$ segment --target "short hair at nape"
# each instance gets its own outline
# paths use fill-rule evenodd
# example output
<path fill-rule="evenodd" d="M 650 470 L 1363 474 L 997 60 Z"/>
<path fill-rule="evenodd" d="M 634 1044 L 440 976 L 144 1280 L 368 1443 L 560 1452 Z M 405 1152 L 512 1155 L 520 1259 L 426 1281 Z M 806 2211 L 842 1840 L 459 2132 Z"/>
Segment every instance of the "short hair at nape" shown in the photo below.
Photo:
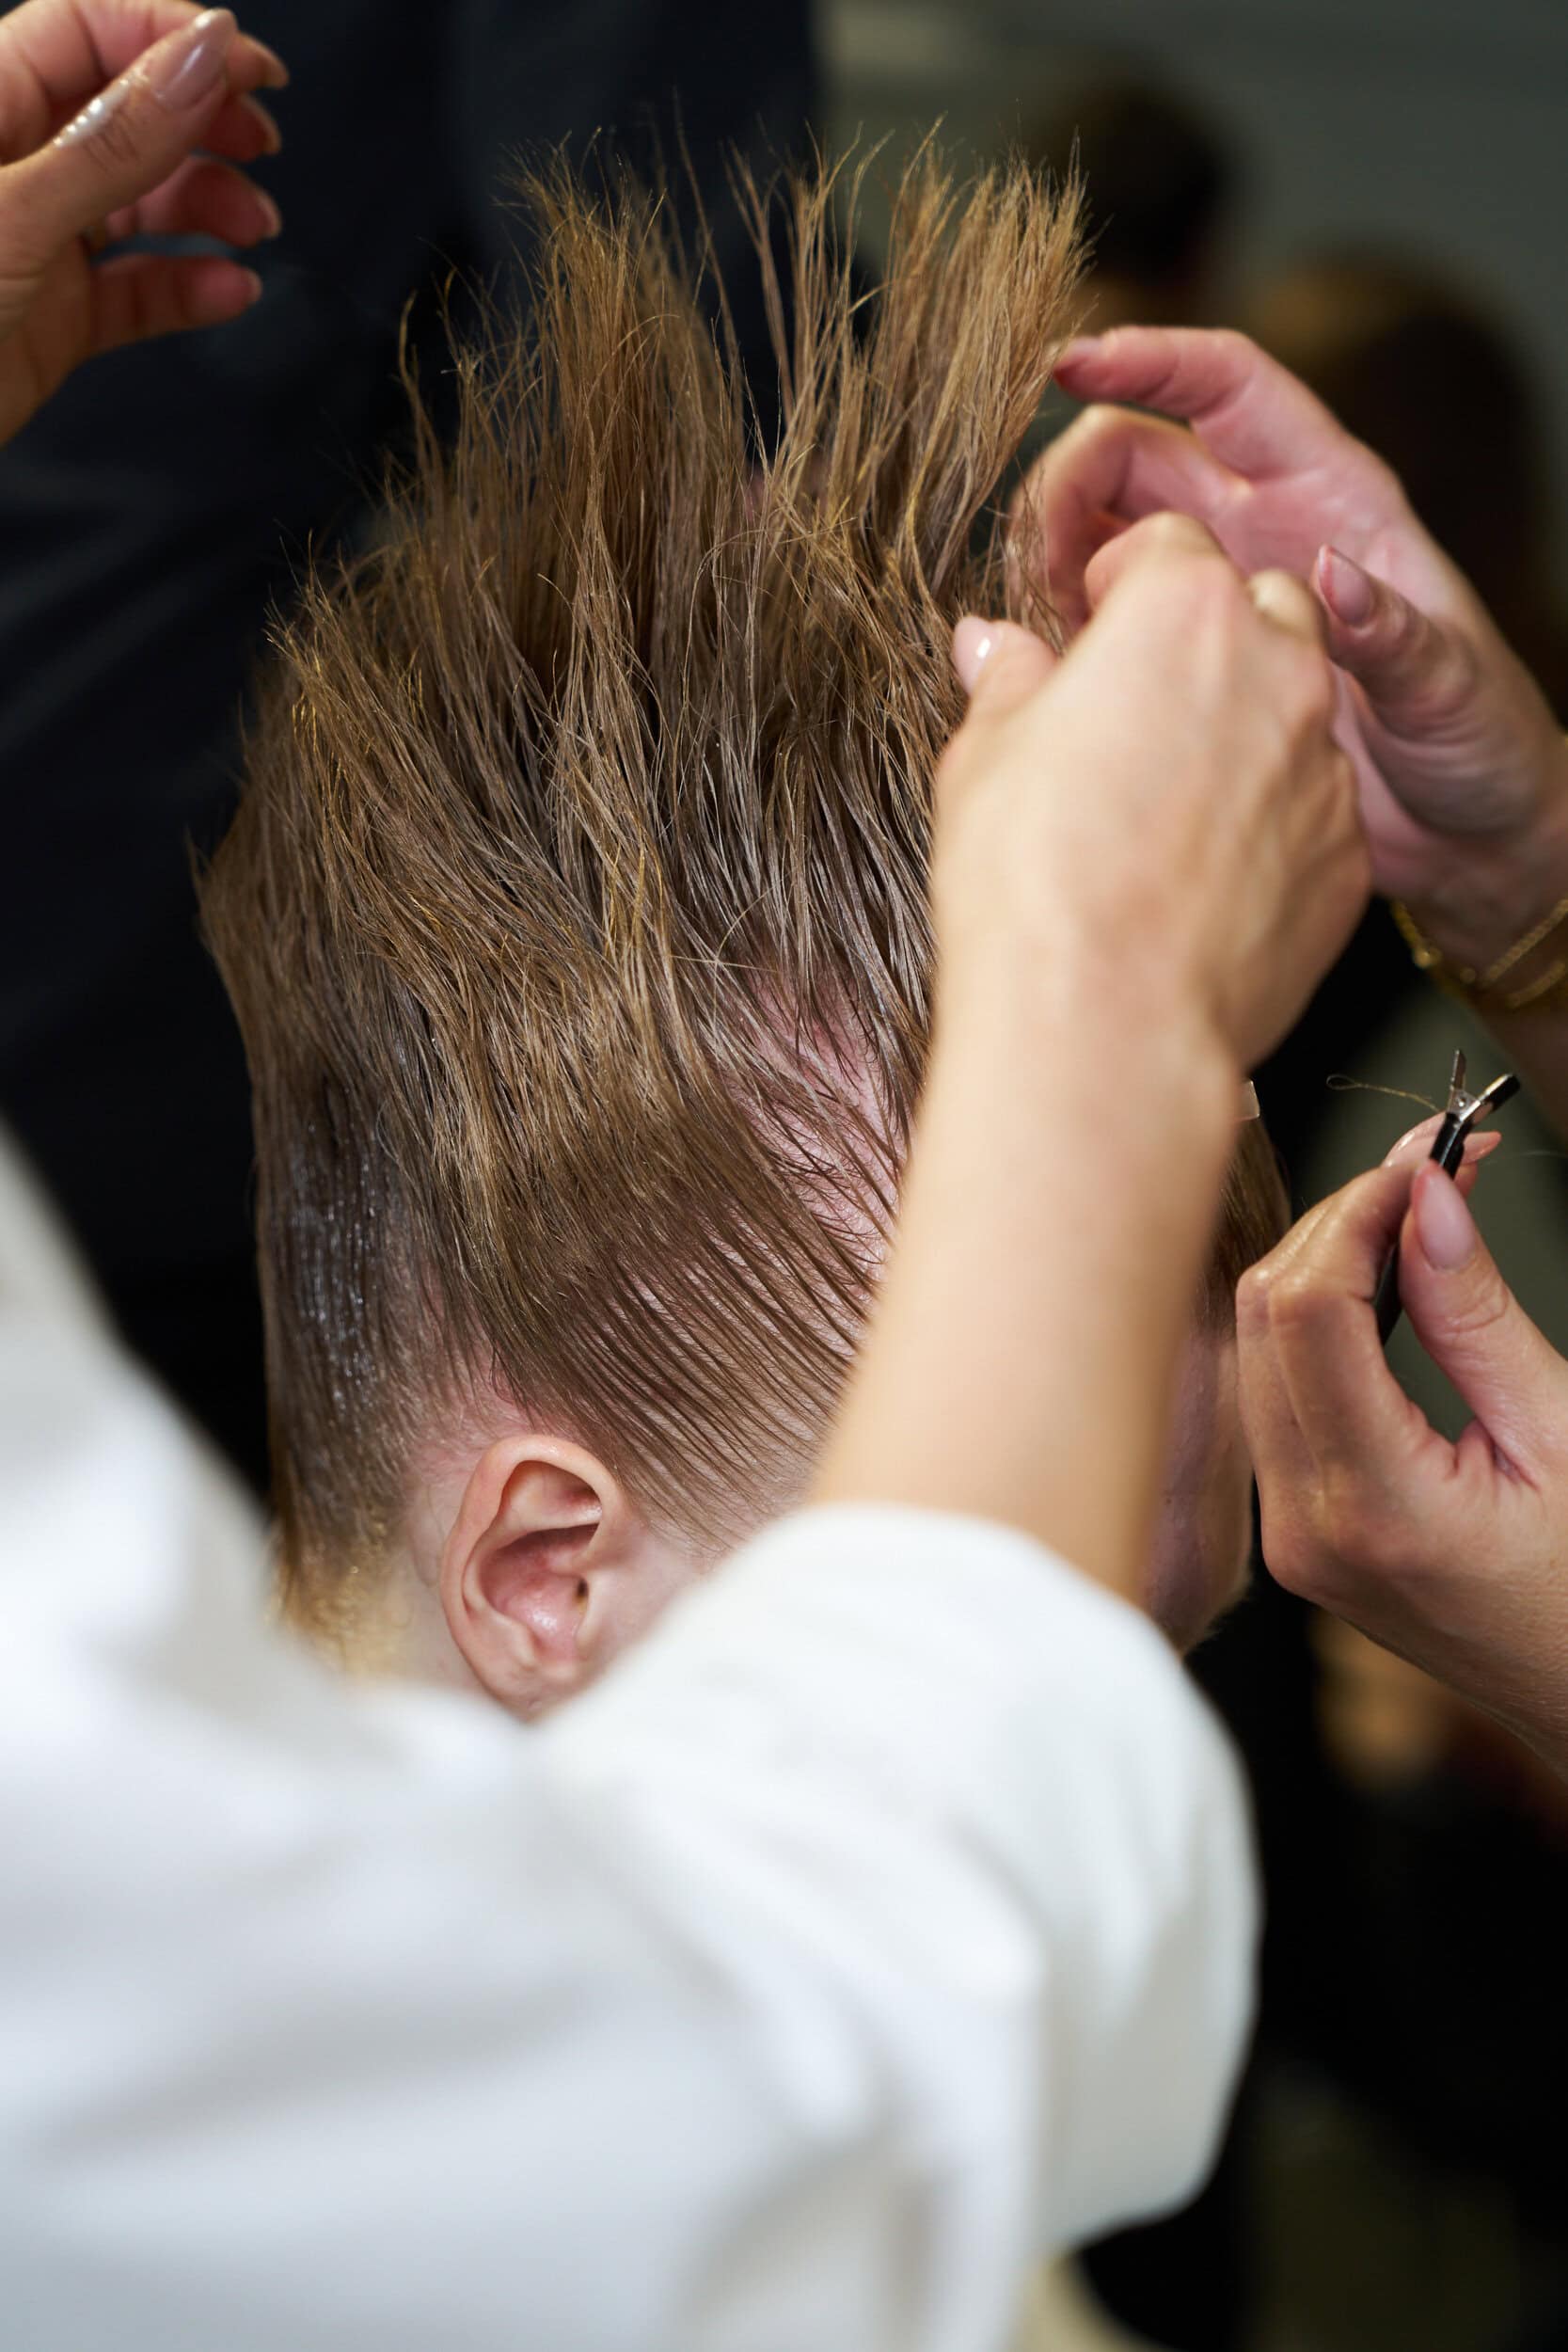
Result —
<path fill-rule="evenodd" d="M 313 1616 L 397 1523 L 432 1417 L 496 1391 L 570 1428 L 615 1467 L 656 1518 L 722 1539 L 784 1490 L 831 1410 L 859 1329 L 922 1075 L 932 969 L 926 881 L 932 771 L 962 709 L 948 648 L 961 611 L 1021 611 L 1022 569 L 1004 561 L 993 497 L 1045 393 L 1077 277 L 1077 195 L 1005 166 L 959 185 L 929 147 L 897 179 L 883 282 L 863 297 L 850 262 L 855 182 L 824 166 L 741 194 L 752 214 L 783 380 L 783 424 L 760 454 L 750 399 L 657 197 L 546 171 L 525 190 L 536 242 L 526 322 L 458 352 L 456 440 L 445 453 L 426 428 L 370 552 L 313 582 L 286 626 L 250 742 L 241 810 L 205 883 L 205 921 L 242 1023 L 254 1084 L 277 1499 L 293 1608 Z M 776 205 L 788 223 L 784 283 L 769 258 Z"/>

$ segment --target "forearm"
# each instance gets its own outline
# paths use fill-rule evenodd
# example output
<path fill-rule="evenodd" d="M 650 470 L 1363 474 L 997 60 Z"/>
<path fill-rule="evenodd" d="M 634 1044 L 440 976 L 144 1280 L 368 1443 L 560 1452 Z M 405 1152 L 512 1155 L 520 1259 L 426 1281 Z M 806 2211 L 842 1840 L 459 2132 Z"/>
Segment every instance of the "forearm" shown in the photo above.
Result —
<path fill-rule="evenodd" d="M 870 1333 L 816 1486 L 818 1499 L 888 1501 L 989 1517 L 1019 1527 L 1121 1594 L 1137 1598 L 1158 1491 L 1177 1357 L 1191 1309 L 1234 1128 L 1236 1075 L 1197 1021 L 1107 1001 L 1102 989 L 1063 987 L 1046 1006 L 1026 973 L 1000 970 L 942 1016 L 910 1164 L 897 1239 Z"/>

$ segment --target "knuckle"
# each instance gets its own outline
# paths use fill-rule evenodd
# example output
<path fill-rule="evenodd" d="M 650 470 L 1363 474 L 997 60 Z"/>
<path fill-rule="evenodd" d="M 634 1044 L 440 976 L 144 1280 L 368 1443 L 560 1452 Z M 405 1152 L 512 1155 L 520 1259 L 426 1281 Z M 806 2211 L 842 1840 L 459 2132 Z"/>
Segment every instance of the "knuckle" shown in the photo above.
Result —
<path fill-rule="evenodd" d="M 1309 1600 L 1321 1599 L 1328 1587 L 1334 1558 L 1319 1534 L 1307 1498 L 1291 1490 L 1279 1491 L 1268 1485 L 1259 1485 L 1259 1531 L 1261 1553 L 1272 1578 L 1288 1592 Z"/>
<path fill-rule="evenodd" d="M 1201 563 L 1206 569 L 1230 576 L 1229 565 L 1212 562 L 1219 549 L 1211 532 L 1194 517 L 1173 511 L 1165 511 L 1149 517 L 1142 527 L 1149 545 L 1170 554 L 1190 558 L 1195 569 Z"/>
<path fill-rule="evenodd" d="M 1445 1330 L 1448 1338 L 1467 1343 L 1485 1342 L 1507 1323 L 1512 1310 L 1512 1296 L 1494 1266 L 1480 1272 L 1466 1288 L 1465 1295 L 1449 1303 L 1445 1316 Z"/>
<path fill-rule="evenodd" d="M 1113 437 L 1122 430 L 1126 421 L 1127 411 L 1114 404 L 1098 401 L 1085 407 L 1062 437 L 1059 447 L 1070 440 L 1081 446 Z"/>
<path fill-rule="evenodd" d="M 1268 1292 L 1269 1327 L 1282 1347 L 1314 1339 L 1336 1323 L 1339 1312 L 1339 1300 L 1309 1271 L 1294 1267 L 1276 1270 Z"/>
<path fill-rule="evenodd" d="M 1220 558 L 1217 547 L 1202 527 L 1177 516 L 1156 517 L 1158 524 L 1169 527 L 1164 535 L 1165 560 L 1159 593 L 1169 601 L 1184 628 L 1190 629 L 1197 641 L 1211 641 L 1226 660 L 1232 660 L 1239 631 L 1257 620 L 1244 581 L 1226 559 Z"/>
<path fill-rule="evenodd" d="M 1239 1333 L 1242 1337 L 1261 1340 L 1266 1338 L 1270 1327 L 1274 1291 L 1279 1279 L 1279 1268 L 1267 1257 L 1249 1266 L 1240 1278 L 1236 1292 L 1236 1311 Z"/>
<path fill-rule="evenodd" d="M 1228 373 L 1239 374 L 1250 373 L 1263 360 L 1263 355 L 1255 339 L 1239 329 L 1227 327 L 1212 330 L 1212 344 Z"/>
<path fill-rule="evenodd" d="M 82 153 L 107 176 L 118 178 L 139 160 L 142 149 L 140 110 L 134 99 L 109 112 L 92 126 L 82 143 Z"/>

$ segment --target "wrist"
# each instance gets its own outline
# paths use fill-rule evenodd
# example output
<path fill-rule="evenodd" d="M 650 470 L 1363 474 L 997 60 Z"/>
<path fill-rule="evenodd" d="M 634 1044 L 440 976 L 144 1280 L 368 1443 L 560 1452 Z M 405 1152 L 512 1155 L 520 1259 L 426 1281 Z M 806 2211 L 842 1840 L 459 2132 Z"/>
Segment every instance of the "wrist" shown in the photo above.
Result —
<path fill-rule="evenodd" d="M 1456 860 L 1445 879 L 1421 895 L 1409 894 L 1404 902 L 1422 935 L 1457 969 L 1482 975 L 1507 955 L 1568 896 L 1568 739 L 1554 731 L 1538 788 L 1536 812 L 1529 823 L 1505 843 L 1477 843 Z M 1560 938 L 1545 944 L 1560 951 Z"/>
<path fill-rule="evenodd" d="M 1063 941 L 1054 958 L 966 957 L 961 974 L 943 974 L 928 1076 L 913 1136 L 894 1247 L 859 1364 L 816 1484 L 818 1499 L 891 1501 L 993 1518 L 1022 1528 L 1127 1597 L 1140 1601 L 1168 1430 L 1170 1386 L 1236 1128 L 1238 1072 L 1211 1025 L 1144 1002 L 1130 1009 Z"/>
<path fill-rule="evenodd" d="M 1163 975 L 1159 986 L 1140 972 L 1134 960 L 1102 942 L 1061 940 L 1051 951 L 1008 954 L 1006 947 L 939 980 L 928 1089 L 988 1097 L 988 1123 L 1049 1122 L 1060 1145 L 1091 1134 L 1102 1149 L 1114 1135 L 1121 1151 L 1154 1160 L 1181 1154 L 1223 1168 L 1233 1145 L 1242 1074 L 1231 1048 L 1196 995 L 1186 1004 Z"/>

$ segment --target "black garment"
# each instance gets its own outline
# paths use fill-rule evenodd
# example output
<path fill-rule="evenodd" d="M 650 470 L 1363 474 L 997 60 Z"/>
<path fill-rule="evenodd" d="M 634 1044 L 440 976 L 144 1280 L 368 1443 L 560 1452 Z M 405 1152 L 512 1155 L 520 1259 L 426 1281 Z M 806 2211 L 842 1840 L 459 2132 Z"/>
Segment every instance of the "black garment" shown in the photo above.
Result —
<path fill-rule="evenodd" d="M 490 283 L 508 269 L 516 223 L 497 201 L 512 159 L 604 134 L 645 162 L 654 137 L 672 161 L 684 139 L 726 262 L 739 258 L 740 228 L 726 209 L 723 150 L 730 141 L 784 152 L 798 148 L 815 96 L 806 6 L 784 4 L 748 14 L 681 0 L 578 0 L 571 9 L 500 0 L 388 7 L 384 0 L 252 0 L 245 24 L 288 57 L 294 82 L 275 103 L 288 145 L 258 172 L 284 209 L 285 235 L 259 257 L 267 297 L 245 320 L 219 331 L 119 354 L 86 370 L 0 457 L 0 756 L 10 843 L 0 871 L 0 1107 L 70 1217 L 128 1337 L 256 1481 L 264 1477 L 260 1328 L 251 1262 L 247 1089 L 227 1000 L 197 937 L 189 851 L 220 838 L 235 798 L 239 707 L 271 598 L 285 596 L 302 554 L 352 526 L 404 412 L 393 374 L 400 317 L 408 295 L 450 273 Z M 763 347 L 754 271 L 728 269 L 748 357 Z"/>

